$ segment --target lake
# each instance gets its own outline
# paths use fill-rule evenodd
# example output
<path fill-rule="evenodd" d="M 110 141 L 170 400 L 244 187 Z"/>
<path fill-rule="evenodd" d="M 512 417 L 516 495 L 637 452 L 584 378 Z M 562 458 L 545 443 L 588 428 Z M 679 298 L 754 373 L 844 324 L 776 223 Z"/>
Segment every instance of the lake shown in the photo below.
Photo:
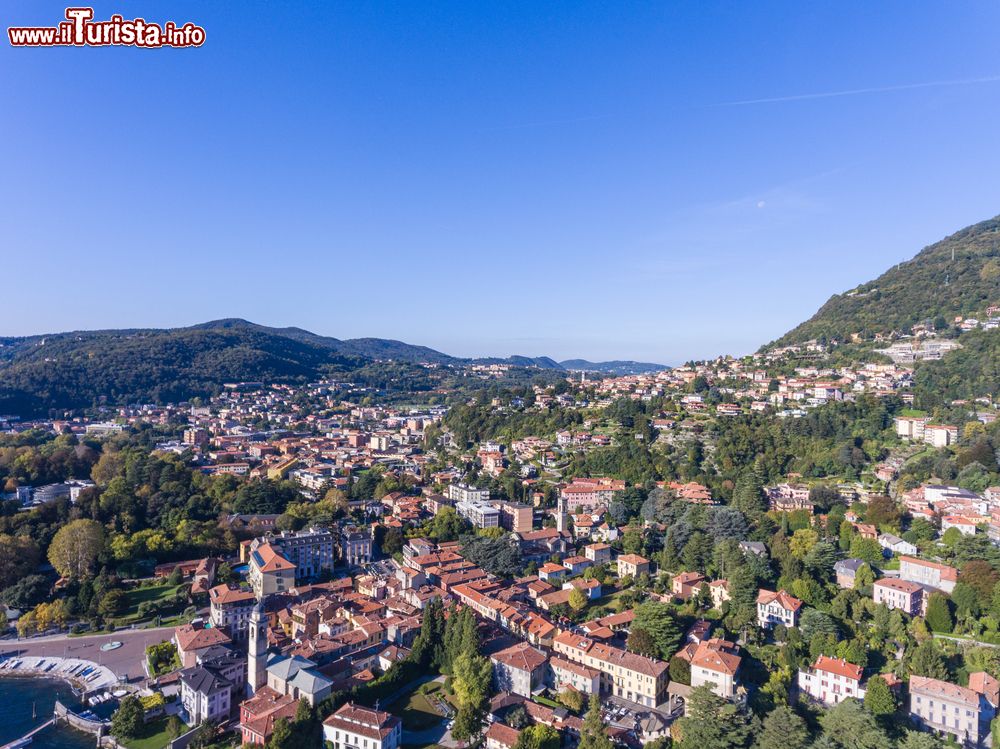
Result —
<path fill-rule="evenodd" d="M 57 696 L 67 707 L 76 708 L 79 704 L 69 686 L 62 681 L 42 678 L 22 678 L 5 676 L 0 679 L 0 704 L 4 717 L 0 722 L 0 745 L 16 740 L 51 717 Z M 80 732 L 64 725 L 48 727 L 35 736 L 31 745 L 32 749 L 90 749 L 96 745 L 96 738 L 92 735 Z M 33 703 L 37 714 L 37 718 L 32 718 Z"/>

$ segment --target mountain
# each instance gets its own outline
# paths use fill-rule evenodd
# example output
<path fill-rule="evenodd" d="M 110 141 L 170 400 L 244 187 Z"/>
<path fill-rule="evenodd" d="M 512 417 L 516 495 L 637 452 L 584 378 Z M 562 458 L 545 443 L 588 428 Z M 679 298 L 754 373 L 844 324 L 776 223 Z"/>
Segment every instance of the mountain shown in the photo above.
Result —
<path fill-rule="evenodd" d="M 325 371 L 348 370 L 365 364 L 365 358 L 340 352 L 334 347 L 247 326 L 198 327 L 169 330 L 132 330 L 79 332 L 0 340 L 0 413 L 35 415 L 53 409 L 73 409 L 91 406 L 102 397 L 111 402 L 169 402 L 216 393 L 225 382 L 254 380 L 284 382 L 312 380 Z"/>
<path fill-rule="evenodd" d="M 344 356 L 353 356 L 381 360 L 391 360 L 415 363 L 429 363 L 446 364 L 458 362 L 456 358 L 427 347 L 408 344 L 397 340 L 374 338 L 364 338 L 343 340 L 319 335 L 297 327 L 276 328 L 264 326 L 237 318 L 230 318 L 191 326 L 188 330 L 249 330 L 288 338 L 307 344 L 330 350 Z"/>
<path fill-rule="evenodd" d="M 563 369 L 559 363 L 549 357 L 531 357 L 519 355 L 513 355 L 505 358 L 491 357 L 478 358 L 466 361 L 475 364 L 503 364 L 518 367 L 523 367 L 536 368 L 550 370 L 561 370 Z"/>
<path fill-rule="evenodd" d="M 990 305 L 1000 302 L 1000 216 L 966 228 L 922 250 L 911 260 L 898 264 L 875 279 L 842 294 L 834 295 L 808 320 L 787 333 L 771 345 L 786 345 L 822 338 L 843 340 L 856 333 L 868 338 L 876 333 L 904 332 L 917 323 L 927 321 L 950 325 L 955 316 L 980 312 Z"/>
<path fill-rule="evenodd" d="M 234 318 L 212 321 L 184 328 L 80 331 L 34 336 L 0 338 L 0 414 L 42 415 L 51 411 L 87 408 L 98 403 L 175 402 L 219 393 L 225 383 L 247 381 L 280 382 L 303 382 L 343 372 L 378 387 L 391 381 L 397 389 L 402 384 L 400 368 L 422 363 L 457 366 L 473 363 L 499 363 L 560 373 L 567 368 L 549 357 L 512 356 L 505 359 L 460 359 L 423 346 L 379 338 L 340 339 L 319 335 L 297 327 L 274 328 Z M 616 363 L 591 364 L 588 369 L 613 373 Z M 394 369 L 380 363 L 390 361 L 396 363 Z"/>
<path fill-rule="evenodd" d="M 564 369 L 575 371 L 581 371 L 596 372 L 618 376 L 636 374 L 643 374 L 661 371 L 671 368 L 665 365 L 627 360 L 618 360 L 602 362 L 593 362 L 582 359 L 572 359 L 559 362 Z"/>

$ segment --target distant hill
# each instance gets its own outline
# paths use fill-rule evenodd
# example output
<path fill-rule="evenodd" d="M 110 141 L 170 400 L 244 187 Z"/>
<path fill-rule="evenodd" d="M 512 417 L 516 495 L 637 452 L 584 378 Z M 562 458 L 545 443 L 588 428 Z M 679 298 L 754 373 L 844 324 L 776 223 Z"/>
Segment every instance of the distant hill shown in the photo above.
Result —
<path fill-rule="evenodd" d="M 427 347 L 408 344 L 397 340 L 374 338 L 364 338 L 343 340 L 315 334 L 297 327 L 277 328 L 264 326 L 237 318 L 230 318 L 191 326 L 188 330 L 249 330 L 288 338 L 321 348 L 328 349 L 342 356 L 353 356 L 374 359 L 402 361 L 413 363 L 436 363 L 443 364 L 457 362 L 456 358 Z"/>
<path fill-rule="evenodd" d="M 559 363 L 548 357 L 531 357 L 519 355 L 513 355 L 505 358 L 493 357 L 476 358 L 469 361 L 475 364 L 504 364 L 519 367 L 532 367 L 549 370 L 561 370 L 563 369 Z"/>
<path fill-rule="evenodd" d="M 927 321 L 950 324 L 954 317 L 980 311 L 991 304 L 1000 303 L 1000 216 L 966 228 L 922 250 L 911 260 L 898 264 L 875 279 L 842 294 L 834 295 L 809 319 L 784 335 L 771 345 L 786 345 L 822 338 L 843 340 L 856 333 L 868 338 L 876 333 L 904 332 L 919 322 Z"/>
<path fill-rule="evenodd" d="M 656 372 L 671 368 L 665 365 L 627 360 L 618 360 L 602 362 L 593 362 L 581 359 L 572 359 L 558 362 L 566 370 L 596 372 L 618 376 Z"/>
<path fill-rule="evenodd" d="M 112 403 L 133 402 L 169 402 L 217 393 L 225 382 L 254 381 L 292 382 L 316 378 L 325 370 L 347 370 L 364 364 L 365 358 L 340 353 L 329 347 L 248 327 L 234 327 L 79 332 L 0 340 L 0 413 L 41 414 L 51 409 L 73 409 L 89 407 L 103 397 Z"/>
<path fill-rule="evenodd" d="M 87 408 L 104 401 L 114 404 L 143 402 L 166 403 L 213 395 L 230 381 L 303 382 L 336 373 L 350 373 L 374 384 L 394 379 L 380 362 L 395 362 L 402 366 L 426 363 L 460 366 L 475 362 L 500 363 L 558 373 L 567 369 L 549 357 L 512 356 L 505 359 L 462 359 L 422 346 L 380 338 L 340 339 L 318 335 L 298 327 L 274 328 L 235 318 L 216 320 L 184 328 L 81 331 L 34 336 L 0 338 L 0 414 L 12 413 L 26 417 L 46 414 L 51 411 Z M 589 365 L 589 370 L 614 373 L 616 362 Z"/>

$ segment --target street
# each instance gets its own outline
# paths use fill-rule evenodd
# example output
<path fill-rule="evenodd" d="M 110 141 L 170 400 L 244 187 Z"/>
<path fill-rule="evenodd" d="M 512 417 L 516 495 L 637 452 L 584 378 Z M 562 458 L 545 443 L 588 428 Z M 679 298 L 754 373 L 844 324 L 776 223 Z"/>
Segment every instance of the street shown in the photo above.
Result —
<path fill-rule="evenodd" d="M 130 680 L 145 678 L 143 664 L 146 646 L 169 640 L 173 632 L 172 626 L 152 629 L 124 630 L 110 634 L 74 637 L 63 635 L 0 641 L 0 657 L 13 656 L 44 656 L 85 659 L 107 667 L 120 676 L 124 675 Z M 102 651 L 100 646 L 113 641 L 122 642 L 122 647 L 109 651 Z"/>

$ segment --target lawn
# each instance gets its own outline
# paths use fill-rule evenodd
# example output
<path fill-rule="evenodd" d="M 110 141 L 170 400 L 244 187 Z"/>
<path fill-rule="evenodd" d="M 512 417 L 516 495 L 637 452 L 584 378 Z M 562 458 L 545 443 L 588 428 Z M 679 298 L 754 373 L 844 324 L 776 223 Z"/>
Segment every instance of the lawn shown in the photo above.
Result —
<path fill-rule="evenodd" d="M 164 605 L 166 601 L 171 601 L 182 585 L 172 585 L 165 583 L 159 585 L 135 588 L 125 592 L 125 613 L 117 620 L 122 624 L 130 624 L 153 618 L 153 616 L 147 616 L 140 619 L 138 609 L 141 604 L 147 602 L 154 602 L 160 604 L 165 609 L 158 612 L 161 617 L 165 619 L 176 610 L 183 610 L 184 606 Z"/>
<path fill-rule="evenodd" d="M 170 740 L 166 730 L 168 718 L 165 716 L 151 721 L 144 726 L 143 733 L 138 737 L 125 741 L 125 746 L 129 749 L 162 749 L 168 745 Z"/>
<path fill-rule="evenodd" d="M 406 730 L 419 731 L 427 729 L 437 725 L 442 721 L 443 717 L 429 699 L 429 695 L 441 692 L 441 683 L 431 682 L 419 687 L 413 692 L 400 698 L 386 707 L 388 711 L 400 717 Z"/>

